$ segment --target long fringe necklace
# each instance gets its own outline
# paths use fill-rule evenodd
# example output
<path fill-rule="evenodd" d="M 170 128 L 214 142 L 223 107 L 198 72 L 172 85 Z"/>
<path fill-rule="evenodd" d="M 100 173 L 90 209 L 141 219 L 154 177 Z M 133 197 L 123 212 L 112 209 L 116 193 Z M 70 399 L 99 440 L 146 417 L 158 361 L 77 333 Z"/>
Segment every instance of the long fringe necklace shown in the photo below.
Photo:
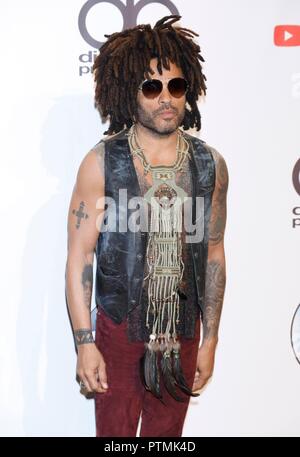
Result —
<path fill-rule="evenodd" d="M 176 386 L 188 395 L 195 396 L 188 386 L 183 374 L 180 358 L 180 343 L 177 338 L 176 326 L 179 322 L 179 299 L 182 294 L 179 287 L 184 271 L 184 263 L 182 257 L 182 206 L 187 196 L 186 192 L 175 183 L 176 172 L 182 169 L 185 160 L 189 153 L 189 144 L 180 129 L 177 130 L 176 160 L 171 166 L 152 166 L 147 160 L 142 149 L 138 144 L 135 125 L 134 123 L 127 133 L 132 155 L 140 158 L 144 171 L 144 176 L 151 172 L 153 183 L 144 196 L 151 209 L 149 235 L 146 256 L 148 267 L 148 275 L 143 279 L 148 279 L 148 304 L 146 318 L 146 327 L 150 328 L 149 317 L 150 311 L 153 316 L 153 322 L 149 342 L 145 344 L 146 350 L 141 361 L 141 373 L 145 388 L 150 391 L 163 402 L 160 387 L 160 377 L 158 365 L 158 354 L 161 353 L 161 372 L 165 387 L 172 397 L 179 401 L 185 400 L 176 393 Z"/>

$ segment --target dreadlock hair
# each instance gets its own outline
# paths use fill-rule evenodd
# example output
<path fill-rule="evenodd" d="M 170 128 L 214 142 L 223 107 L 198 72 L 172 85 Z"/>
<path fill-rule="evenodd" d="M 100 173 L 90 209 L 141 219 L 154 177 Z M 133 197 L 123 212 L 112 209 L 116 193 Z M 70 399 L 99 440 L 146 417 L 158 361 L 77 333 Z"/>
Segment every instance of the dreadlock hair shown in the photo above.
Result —
<path fill-rule="evenodd" d="M 152 29 L 150 24 L 144 24 L 109 35 L 103 35 L 109 39 L 99 48 L 100 53 L 96 58 L 92 68 L 95 84 L 95 105 L 104 121 L 109 116 L 110 124 L 108 130 L 104 134 L 111 135 L 131 126 L 137 113 L 137 95 L 138 87 L 145 78 L 151 78 L 149 74 L 153 74 L 150 64 L 151 58 L 157 58 L 157 70 L 162 75 L 162 66 L 169 70 L 169 60 L 180 67 L 189 86 L 186 96 L 186 100 L 190 106 L 191 110 L 186 109 L 182 125 L 184 130 L 195 127 L 199 131 L 201 127 L 201 118 L 196 102 L 199 95 L 206 94 L 205 76 L 202 71 L 201 61 L 205 61 L 201 55 L 199 45 L 193 41 L 193 36 L 200 36 L 196 33 L 186 28 L 171 26 L 182 17 L 177 15 L 169 15 L 159 20 Z"/>

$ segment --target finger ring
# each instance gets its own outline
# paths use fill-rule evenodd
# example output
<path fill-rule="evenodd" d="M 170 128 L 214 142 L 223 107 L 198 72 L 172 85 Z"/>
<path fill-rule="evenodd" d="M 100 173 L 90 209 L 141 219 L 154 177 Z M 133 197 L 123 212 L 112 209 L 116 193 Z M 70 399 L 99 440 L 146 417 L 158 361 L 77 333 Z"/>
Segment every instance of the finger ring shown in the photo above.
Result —
<path fill-rule="evenodd" d="M 81 379 L 79 386 L 80 384 L 80 388 L 82 389 L 86 389 L 86 387 L 83 381 Z"/>

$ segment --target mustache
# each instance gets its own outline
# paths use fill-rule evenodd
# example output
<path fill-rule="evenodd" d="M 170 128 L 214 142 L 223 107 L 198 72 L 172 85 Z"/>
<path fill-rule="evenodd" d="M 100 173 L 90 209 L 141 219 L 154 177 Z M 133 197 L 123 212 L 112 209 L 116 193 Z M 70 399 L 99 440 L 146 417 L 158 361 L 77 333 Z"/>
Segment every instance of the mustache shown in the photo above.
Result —
<path fill-rule="evenodd" d="M 177 113 L 177 110 L 173 108 L 170 106 L 166 106 L 164 107 L 154 115 L 158 115 L 166 111 L 172 111 L 173 113 Z"/>

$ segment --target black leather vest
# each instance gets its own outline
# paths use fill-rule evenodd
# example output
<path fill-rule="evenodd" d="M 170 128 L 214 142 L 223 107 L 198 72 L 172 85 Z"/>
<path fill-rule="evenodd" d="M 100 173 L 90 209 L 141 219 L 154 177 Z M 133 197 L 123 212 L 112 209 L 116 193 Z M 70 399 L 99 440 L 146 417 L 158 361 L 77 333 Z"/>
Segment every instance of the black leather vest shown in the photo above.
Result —
<path fill-rule="evenodd" d="M 119 324 L 126 318 L 128 313 L 140 302 L 142 291 L 144 266 L 148 236 L 148 232 L 124 230 L 131 215 L 136 209 L 128 209 L 127 204 L 131 198 L 140 196 L 140 188 L 127 137 L 128 129 L 125 129 L 112 137 L 103 140 L 105 145 L 105 197 L 113 199 L 115 206 L 108 204 L 102 224 L 106 224 L 112 213 L 116 214 L 116 226 L 114 230 L 100 230 L 99 236 L 95 250 L 97 260 L 95 288 L 95 297 L 96 305 L 104 309 L 105 313 L 110 316 L 113 321 Z M 207 259 L 209 230 L 212 195 L 215 184 L 215 164 L 211 153 L 203 145 L 204 141 L 183 132 L 190 145 L 192 184 L 192 223 L 195 224 L 196 212 L 196 196 L 204 197 L 204 235 L 201 241 L 189 243 L 193 265 L 197 294 L 197 298 L 201 314 L 203 314 L 205 283 L 205 275 Z M 119 198 L 119 189 L 127 189 L 127 202 Z"/>

